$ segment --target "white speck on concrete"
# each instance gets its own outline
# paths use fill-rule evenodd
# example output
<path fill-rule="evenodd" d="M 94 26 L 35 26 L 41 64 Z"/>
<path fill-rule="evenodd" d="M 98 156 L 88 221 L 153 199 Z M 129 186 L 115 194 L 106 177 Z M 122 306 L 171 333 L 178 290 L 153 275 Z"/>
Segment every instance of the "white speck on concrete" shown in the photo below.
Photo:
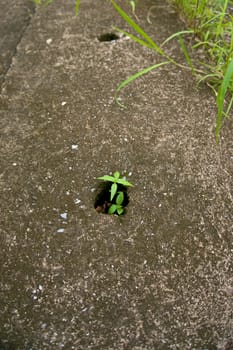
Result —
<path fill-rule="evenodd" d="M 46 40 L 46 42 L 49 46 L 51 44 L 53 40 L 51 39 L 53 38 L 50 38 Z"/>
<path fill-rule="evenodd" d="M 65 211 L 64 213 L 61 213 L 60 216 L 62 219 L 67 220 L 68 215 Z"/>
<path fill-rule="evenodd" d="M 72 150 L 77 150 L 78 149 L 78 145 L 76 144 L 72 144 L 71 146 Z"/>
<path fill-rule="evenodd" d="M 57 233 L 64 233 L 65 229 L 63 228 L 61 228 L 57 230 Z"/>

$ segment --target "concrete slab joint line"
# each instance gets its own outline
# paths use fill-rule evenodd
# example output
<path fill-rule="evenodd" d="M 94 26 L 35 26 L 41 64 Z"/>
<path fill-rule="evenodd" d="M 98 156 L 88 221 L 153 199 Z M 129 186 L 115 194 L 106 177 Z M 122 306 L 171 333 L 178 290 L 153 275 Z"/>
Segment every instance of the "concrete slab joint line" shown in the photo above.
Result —
<path fill-rule="evenodd" d="M 99 41 L 98 36 L 111 31 L 112 26 L 128 30 L 126 25 L 107 0 L 81 0 L 80 16 L 74 16 L 74 0 L 55 0 L 50 6 L 38 8 L 26 31 L 21 16 L 26 16 L 27 26 L 30 18 L 25 8 L 31 0 L 0 0 L 2 46 L 6 36 L 17 54 L 3 84 L 0 100 L 0 350 L 233 350 L 233 330 L 232 307 L 233 289 L 232 192 L 233 186 L 232 119 L 227 120 L 222 130 L 220 147 L 216 146 L 214 135 L 216 107 L 210 91 L 204 84 L 197 90 L 192 75 L 173 66 L 164 66 L 137 80 L 120 92 L 121 101 L 128 108 L 122 109 L 114 102 L 114 91 L 121 81 L 144 68 L 161 62 L 161 58 L 125 37 L 109 41 Z M 139 0 L 136 14 L 143 28 L 160 43 L 174 33 L 184 29 L 176 13 L 162 0 Z M 130 188 L 126 215 L 121 216 L 101 214 L 109 205 L 108 199 L 95 203 L 98 192 L 98 177 L 112 173 L 117 170 L 135 186 Z M 179 46 L 172 41 L 166 47 L 168 54 L 182 60 Z M 9 21 L 20 17 L 19 25 L 8 26 L 1 14 L 4 8 Z M 120 5 L 126 6 L 126 0 L 119 0 Z M 151 24 L 146 20 L 149 12 Z"/>
<path fill-rule="evenodd" d="M 17 54 L 17 48 L 21 41 L 23 37 L 25 32 L 30 24 L 32 16 L 35 12 L 35 5 L 32 0 L 10 0 L 6 1 L 2 0 L 0 2 L 0 90 L 3 83 L 8 72 L 11 67 L 13 59 Z"/>

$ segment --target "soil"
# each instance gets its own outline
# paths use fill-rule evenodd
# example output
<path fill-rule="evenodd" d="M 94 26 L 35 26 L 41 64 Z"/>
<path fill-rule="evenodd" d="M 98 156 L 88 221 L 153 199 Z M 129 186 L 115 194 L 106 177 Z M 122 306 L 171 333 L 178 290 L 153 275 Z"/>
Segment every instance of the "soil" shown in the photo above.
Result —
<path fill-rule="evenodd" d="M 232 118 L 225 120 L 222 128 L 220 144 L 216 145 L 214 135 L 216 112 L 215 100 L 209 88 L 202 84 L 197 90 L 195 79 L 190 72 L 170 65 L 163 66 L 129 85 L 120 95 L 121 101 L 128 108 L 122 109 L 114 102 L 114 91 L 122 80 L 147 66 L 161 62 L 161 57 L 121 35 L 118 40 L 99 42 L 100 35 L 114 32 L 112 26 L 129 30 L 108 1 L 81 0 L 80 16 L 74 16 L 74 0 L 58 0 L 47 7 L 33 8 L 31 0 L 0 0 L 0 23 L 7 24 L 7 30 L 1 32 L 1 66 L 0 127 L 0 188 L 1 202 L 0 235 L 1 248 L 0 265 L 0 349 L 23 350 L 86 350 L 90 349 L 145 350 L 231 350 L 233 345 L 233 258 L 232 163 L 233 157 Z M 94 206 L 97 184 L 96 178 L 117 169 L 121 173 L 133 173 L 128 180 L 133 183 L 126 216 L 97 214 Z M 184 28 L 174 10 L 163 1 L 144 0 L 139 2 L 136 13 L 141 26 L 159 43 L 173 33 Z M 171 41 L 165 51 L 182 62 L 182 55 L 176 43 Z M 150 9 L 150 23 L 146 20 Z"/>

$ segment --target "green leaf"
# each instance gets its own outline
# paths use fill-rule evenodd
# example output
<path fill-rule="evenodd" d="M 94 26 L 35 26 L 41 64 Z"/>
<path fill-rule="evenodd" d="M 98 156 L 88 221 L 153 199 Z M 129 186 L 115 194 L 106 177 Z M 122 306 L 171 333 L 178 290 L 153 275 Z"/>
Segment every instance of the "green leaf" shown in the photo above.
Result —
<path fill-rule="evenodd" d="M 101 177 L 96 178 L 99 180 L 103 180 L 106 181 L 115 182 L 115 178 L 111 176 L 107 175 L 105 175 Z"/>
<path fill-rule="evenodd" d="M 79 9 L 81 0 L 76 0 L 75 7 L 75 13 L 77 16 Z"/>
<path fill-rule="evenodd" d="M 129 182 L 123 179 L 118 179 L 117 182 L 119 184 L 121 184 L 125 186 L 132 187 L 134 187 L 132 186 L 134 185 Z"/>
<path fill-rule="evenodd" d="M 226 94 L 233 77 L 233 59 L 232 59 L 227 67 L 225 75 L 221 84 L 218 91 L 217 100 L 218 111 L 217 115 L 216 128 L 216 138 L 217 144 L 219 140 L 219 136 L 222 122 L 224 103 L 225 97 Z"/>
<path fill-rule="evenodd" d="M 179 37 L 180 35 L 187 34 L 193 34 L 194 32 L 194 30 L 183 30 L 185 31 L 180 31 L 173 34 L 166 39 L 161 45 L 161 47 L 165 45 L 168 42 L 178 36 Z"/>
<path fill-rule="evenodd" d="M 121 215 L 125 212 L 124 211 L 123 207 L 118 207 L 117 210 L 118 215 Z"/>
<path fill-rule="evenodd" d="M 125 80 L 119 84 L 116 90 L 115 98 L 117 98 L 117 96 L 118 92 L 124 88 L 124 87 L 138 78 L 146 74 L 152 70 L 157 68 L 163 65 L 169 64 L 171 62 L 167 61 L 166 61 L 159 63 L 145 68 L 134 74 L 129 77 Z"/>
<path fill-rule="evenodd" d="M 115 172 L 114 173 L 114 177 L 115 179 L 119 179 L 120 175 L 121 174 L 117 171 Z"/>
<path fill-rule="evenodd" d="M 117 191 L 117 184 L 115 183 L 113 183 L 111 187 L 110 193 L 111 191 L 110 201 L 112 201 Z"/>
<path fill-rule="evenodd" d="M 130 4 L 132 8 L 132 12 L 135 13 L 135 1 L 131 0 L 130 3 Z"/>
<path fill-rule="evenodd" d="M 130 27 L 134 29 L 134 31 L 138 34 L 152 47 L 160 54 L 163 55 L 165 55 L 162 49 L 153 41 L 149 35 L 144 32 L 142 28 L 135 23 L 123 10 L 120 6 L 118 6 L 114 0 L 110 0 L 113 6 L 116 10 L 121 16 L 129 25 Z"/>
<path fill-rule="evenodd" d="M 121 29 L 117 27 L 114 27 L 112 28 L 119 32 L 123 34 L 142 46 L 144 46 L 150 49 L 154 49 L 149 43 L 128 32 Z"/>
<path fill-rule="evenodd" d="M 195 74 L 195 70 L 191 60 L 191 58 L 189 54 L 183 39 L 182 36 L 178 36 L 178 39 L 180 46 L 185 58 L 187 63 L 191 69 L 193 74 Z"/>
<path fill-rule="evenodd" d="M 117 205 L 113 204 L 109 207 L 108 212 L 108 214 L 114 214 L 115 213 L 117 209 Z"/>
<path fill-rule="evenodd" d="M 124 200 L 124 194 L 121 190 L 120 193 L 119 191 L 116 199 L 116 204 L 121 206 Z"/>

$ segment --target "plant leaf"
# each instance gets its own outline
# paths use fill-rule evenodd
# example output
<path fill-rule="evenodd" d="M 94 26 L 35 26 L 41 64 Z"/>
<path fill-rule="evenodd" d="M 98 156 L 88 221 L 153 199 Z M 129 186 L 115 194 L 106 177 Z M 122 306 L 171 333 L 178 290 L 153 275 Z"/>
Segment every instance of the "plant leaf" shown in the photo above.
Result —
<path fill-rule="evenodd" d="M 161 45 L 161 47 L 163 46 L 168 42 L 174 38 L 178 36 L 179 37 L 180 35 L 187 34 L 193 34 L 194 32 L 194 30 L 183 30 L 185 31 L 180 31 L 173 34 L 166 39 Z"/>
<path fill-rule="evenodd" d="M 75 5 L 75 14 L 77 15 L 79 11 L 80 4 L 81 0 L 76 0 Z"/>
<path fill-rule="evenodd" d="M 117 210 L 118 215 L 121 215 L 125 212 L 124 211 L 123 207 L 118 207 Z"/>
<path fill-rule="evenodd" d="M 121 174 L 117 171 L 115 172 L 114 173 L 114 177 L 115 179 L 119 179 L 120 175 Z"/>
<path fill-rule="evenodd" d="M 154 48 L 159 54 L 164 55 L 164 53 L 162 49 L 153 41 L 149 35 L 144 32 L 142 28 L 135 23 L 123 10 L 120 6 L 118 6 L 114 0 L 110 0 L 113 6 L 116 10 L 121 16 L 130 26 L 130 27 L 134 29 L 135 32 L 139 34 L 142 38 L 150 44 L 150 46 Z"/>
<path fill-rule="evenodd" d="M 107 175 L 105 175 L 97 178 L 98 180 L 102 180 L 111 182 L 115 182 L 115 178 L 111 176 Z"/>
<path fill-rule="evenodd" d="M 112 28 L 119 32 L 124 34 L 126 36 L 130 38 L 137 43 L 138 43 L 142 46 L 144 46 L 150 49 L 153 49 L 154 50 L 153 46 L 147 42 L 128 32 L 121 29 L 117 27 L 114 27 Z"/>
<path fill-rule="evenodd" d="M 193 65 L 189 54 L 183 39 L 182 36 L 178 36 L 178 40 L 182 51 L 186 60 L 187 63 L 191 69 L 193 74 L 195 74 L 195 70 Z"/>
<path fill-rule="evenodd" d="M 216 138 L 217 144 L 219 141 L 219 136 L 222 122 L 223 112 L 224 102 L 227 91 L 232 79 L 233 75 L 233 60 L 232 58 L 228 66 L 227 67 L 225 75 L 223 79 L 222 83 L 219 88 L 217 98 L 217 103 L 218 109 L 216 125 Z"/>
<path fill-rule="evenodd" d="M 118 179 L 117 182 L 119 184 L 121 184 L 125 186 L 132 187 L 134 187 L 132 186 L 134 185 L 129 182 L 123 179 Z"/>
<path fill-rule="evenodd" d="M 116 90 L 115 98 L 117 98 L 117 95 L 121 89 L 122 89 L 127 85 L 133 81 L 141 76 L 145 75 L 146 74 L 152 70 L 157 68 L 163 65 L 171 63 L 169 61 L 165 61 L 160 63 L 159 63 L 145 68 L 134 74 L 129 77 L 125 80 L 119 84 Z"/>
<path fill-rule="evenodd" d="M 111 191 L 110 201 L 112 201 L 117 191 L 117 184 L 115 183 L 113 183 L 111 187 L 110 193 Z"/>
<path fill-rule="evenodd" d="M 120 193 L 119 191 L 116 199 L 116 204 L 121 206 L 124 200 L 124 194 L 121 190 Z"/>
<path fill-rule="evenodd" d="M 117 209 L 117 205 L 113 204 L 109 207 L 108 212 L 108 214 L 114 214 L 114 213 Z"/>

